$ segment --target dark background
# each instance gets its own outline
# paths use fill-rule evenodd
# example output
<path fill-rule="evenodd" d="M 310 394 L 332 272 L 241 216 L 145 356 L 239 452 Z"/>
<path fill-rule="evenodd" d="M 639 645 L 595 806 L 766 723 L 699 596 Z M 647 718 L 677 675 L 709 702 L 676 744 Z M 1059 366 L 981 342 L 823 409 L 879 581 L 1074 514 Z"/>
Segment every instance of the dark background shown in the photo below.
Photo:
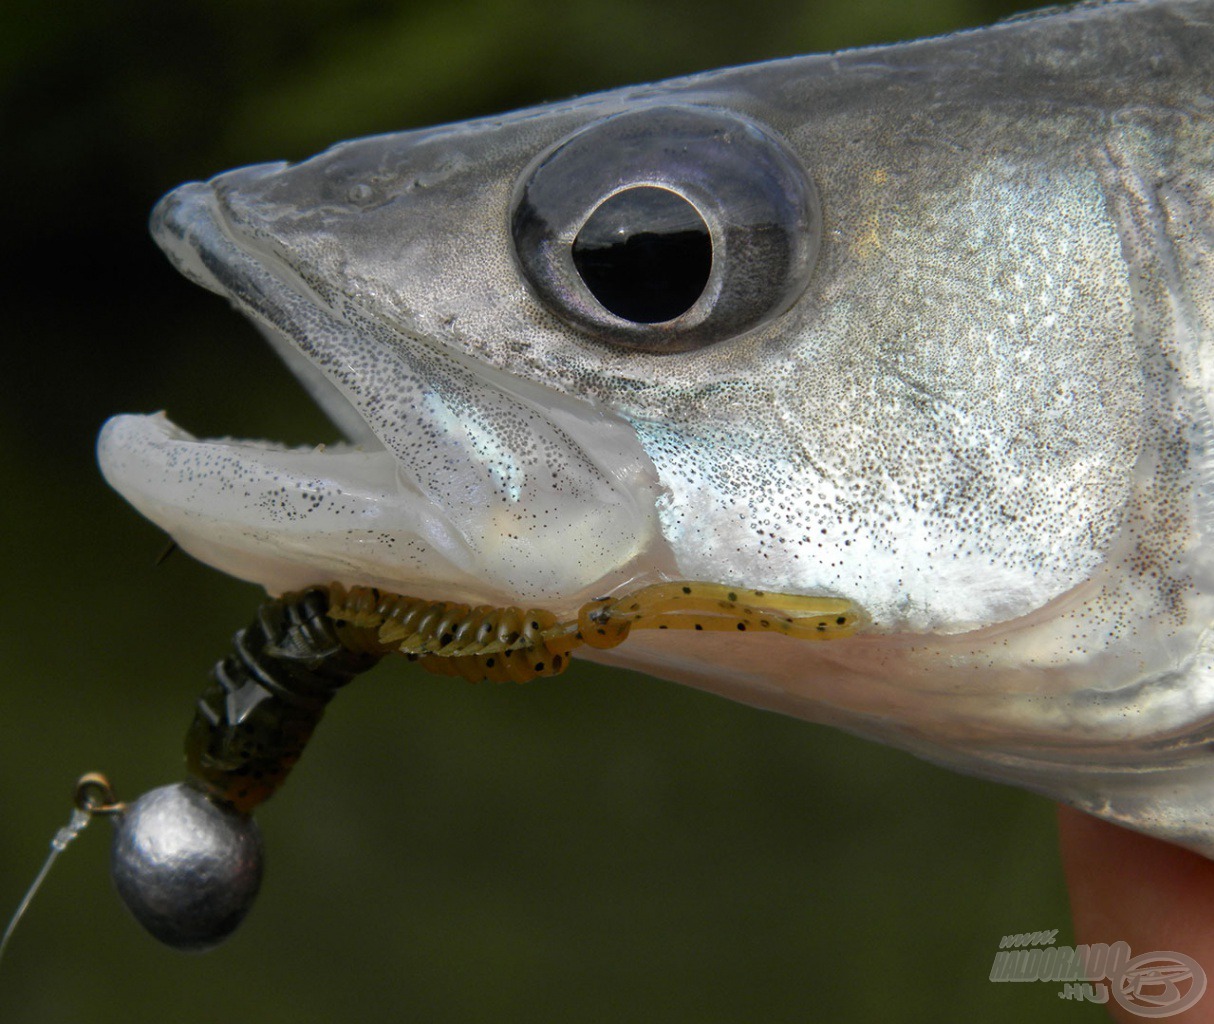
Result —
<path fill-rule="evenodd" d="M 1050 805 L 1021 793 L 955 776 L 871 744 L 650 679 L 578 665 L 560 680 L 499 687 L 423 678 L 404 663 L 386 665 L 339 697 L 288 787 L 259 813 L 271 860 L 260 904 L 232 942 L 206 957 L 175 955 L 145 938 L 117 903 L 106 876 L 109 825 L 97 822 L 60 861 L 0 965 L 0 1021 L 467 1022 L 1084 1021 L 1102 1012 L 1058 999 L 1055 984 L 991 984 L 986 975 L 1002 934 L 1068 926 Z M 165 539 L 105 487 L 93 463 L 93 438 L 107 414 L 165 408 L 190 431 L 316 442 L 334 434 L 246 324 L 217 299 L 177 278 L 145 235 L 151 203 L 174 184 L 247 162 L 304 157 L 341 138 L 474 116 L 596 89 L 770 57 L 885 41 L 985 23 L 1022 5 L 1013 0 L 804 0 L 763 4 L 731 0 L 653 7 L 634 0 L 428 2 L 9 0 L 0 9 L 0 187 L 6 256 L 0 449 L 0 915 L 15 905 L 68 812 L 72 780 L 85 769 L 106 770 L 124 797 L 181 777 L 180 744 L 193 702 L 232 631 L 252 616 L 260 594 L 180 555 L 154 565 Z"/>

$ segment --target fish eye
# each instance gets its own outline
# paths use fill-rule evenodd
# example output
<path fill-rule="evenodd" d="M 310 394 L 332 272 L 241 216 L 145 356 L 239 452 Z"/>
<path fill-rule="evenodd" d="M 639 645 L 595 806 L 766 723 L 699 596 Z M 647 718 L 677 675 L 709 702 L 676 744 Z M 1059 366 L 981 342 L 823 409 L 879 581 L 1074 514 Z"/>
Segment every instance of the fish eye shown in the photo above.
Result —
<path fill-rule="evenodd" d="M 658 353 L 687 352 L 743 334 L 782 315 L 806 289 L 819 243 L 820 221 L 816 192 L 796 157 L 771 133 L 745 117 L 713 109 L 687 106 L 654 106 L 613 116 L 580 130 L 543 154 L 521 177 L 512 205 L 511 228 L 516 261 L 529 287 L 546 308 L 593 339 L 615 346 Z"/>
<path fill-rule="evenodd" d="M 572 258 L 578 274 L 596 300 L 611 313 L 632 323 L 649 324 L 673 320 L 691 308 L 706 288 L 712 265 L 712 248 L 709 227 L 693 205 L 677 193 L 651 186 L 638 186 L 613 194 L 594 210 L 572 242 Z"/>

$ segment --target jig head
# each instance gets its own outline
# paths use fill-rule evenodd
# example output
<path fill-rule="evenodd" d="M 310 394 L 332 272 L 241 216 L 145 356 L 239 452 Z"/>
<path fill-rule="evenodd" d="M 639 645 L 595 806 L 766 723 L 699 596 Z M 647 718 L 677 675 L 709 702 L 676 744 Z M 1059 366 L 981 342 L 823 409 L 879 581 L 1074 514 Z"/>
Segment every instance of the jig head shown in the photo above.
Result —
<path fill-rule="evenodd" d="M 201 951 L 218 944 L 240 924 L 258 892 L 262 874 L 262 840 L 254 820 L 211 799 L 198 788 L 187 782 L 159 787 L 139 797 L 118 817 L 112 845 L 111 872 L 116 889 L 126 906 L 148 932 L 163 943 L 182 950 Z"/>
<path fill-rule="evenodd" d="M 253 624 L 235 635 L 230 654 L 215 666 L 212 683 L 199 699 L 185 743 L 190 780 L 149 791 L 117 814 L 110 873 L 120 896 L 137 920 L 157 939 L 181 950 L 203 950 L 218 944 L 238 926 L 250 908 L 261 883 L 263 855 L 261 835 L 249 812 L 275 792 L 299 757 L 335 691 L 378 662 L 380 655 L 348 648 L 338 638 L 324 590 L 312 590 L 289 599 L 264 601 Z"/>

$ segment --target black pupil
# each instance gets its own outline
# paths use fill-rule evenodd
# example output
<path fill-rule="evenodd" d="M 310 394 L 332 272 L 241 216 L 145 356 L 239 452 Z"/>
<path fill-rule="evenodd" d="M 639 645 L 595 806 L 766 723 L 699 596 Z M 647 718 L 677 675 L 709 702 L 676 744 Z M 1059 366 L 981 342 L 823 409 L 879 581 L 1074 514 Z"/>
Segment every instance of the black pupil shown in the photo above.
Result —
<path fill-rule="evenodd" d="M 627 189 L 608 198 L 590 215 L 572 244 L 573 262 L 589 290 L 603 307 L 617 316 L 634 323 L 657 323 L 672 320 L 687 311 L 703 292 L 712 266 L 712 247 L 708 227 L 694 206 L 681 196 L 664 188 L 645 186 Z"/>

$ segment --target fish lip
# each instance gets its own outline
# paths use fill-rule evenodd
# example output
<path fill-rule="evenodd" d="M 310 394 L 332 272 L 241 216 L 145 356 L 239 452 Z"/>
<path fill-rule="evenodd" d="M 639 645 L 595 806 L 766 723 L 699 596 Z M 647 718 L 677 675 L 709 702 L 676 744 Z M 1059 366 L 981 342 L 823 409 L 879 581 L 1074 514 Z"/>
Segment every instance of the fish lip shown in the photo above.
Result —
<path fill-rule="evenodd" d="M 162 412 L 148 415 L 115 414 L 102 426 L 97 445 L 99 463 L 106 480 L 146 517 L 166 529 L 183 550 L 228 574 L 260 583 L 275 594 L 334 580 L 377 578 L 358 562 L 361 547 L 376 550 L 376 539 L 391 530 L 394 542 L 411 535 L 413 544 L 439 553 L 452 565 L 466 557 L 463 539 L 439 518 L 395 515 L 381 506 L 381 495 L 400 489 L 394 458 L 384 449 L 349 445 L 307 447 L 232 438 L 198 438 L 180 428 Z M 310 530 L 309 515 L 320 495 L 343 506 L 345 533 L 353 541 L 328 558 L 310 557 L 323 531 Z M 251 494 L 255 504 L 273 509 L 269 519 L 255 532 L 235 527 Z M 211 485 L 196 468 L 239 463 L 238 484 Z M 454 572 L 445 582 L 458 595 L 475 588 L 476 581 Z M 176 489 L 166 495 L 166 482 L 177 477 Z"/>
<path fill-rule="evenodd" d="M 224 207 L 216 183 L 230 176 L 224 175 L 212 182 L 195 181 L 179 185 L 156 202 L 149 219 L 149 229 L 153 238 L 176 268 L 190 280 L 221 295 L 243 295 L 248 293 L 242 282 L 255 280 L 264 273 L 261 263 L 249 256 L 247 244 L 238 244 L 228 211 Z M 264 177 L 286 167 L 286 163 L 273 163 L 244 168 L 242 176 L 247 178 Z M 238 275 L 233 270 L 239 267 L 245 272 Z"/>

